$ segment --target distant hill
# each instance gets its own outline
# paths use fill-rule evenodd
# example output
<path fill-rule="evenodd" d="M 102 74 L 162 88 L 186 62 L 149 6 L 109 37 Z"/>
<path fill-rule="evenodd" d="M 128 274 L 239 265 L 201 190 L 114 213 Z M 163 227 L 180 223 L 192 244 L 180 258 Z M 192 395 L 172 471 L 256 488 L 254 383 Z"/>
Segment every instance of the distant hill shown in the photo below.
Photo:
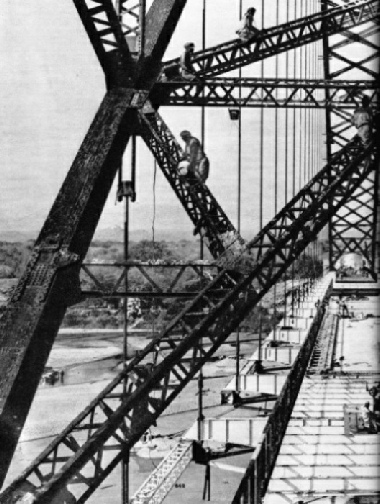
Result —
<path fill-rule="evenodd" d="M 32 240 L 34 241 L 37 237 L 38 235 L 38 231 L 14 231 L 10 230 L 12 231 L 0 231 L 0 242 L 16 243 L 16 242 L 20 243 Z"/>
<path fill-rule="evenodd" d="M 0 231 L 0 241 L 4 242 L 13 243 L 17 242 L 20 243 L 36 239 L 39 233 L 37 230 L 23 231 L 25 230 L 17 231 L 11 230 L 9 231 Z M 160 241 L 176 242 L 182 240 L 192 240 L 192 236 L 191 232 L 180 229 L 174 229 L 170 230 L 155 230 L 155 240 Z M 111 228 L 96 229 L 94 236 L 94 240 L 101 241 L 123 242 L 124 236 L 124 229 L 120 226 L 116 226 Z M 131 230 L 129 234 L 131 241 L 137 242 L 143 240 L 152 240 L 152 231 L 140 229 L 138 230 Z"/>
<path fill-rule="evenodd" d="M 155 237 L 154 244 L 155 253 L 153 253 L 153 241 L 151 237 L 143 239 L 140 238 L 141 234 L 136 233 L 131 235 L 129 246 L 129 250 L 130 258 L 144 260 L 152 259 L 156 256 L 161 259 L 160 253 L 164 253 L 164 259 L 170 259 L 187 261 L 200 259 L 200 250 L 199 237 L 195 237 L 191 240 L 165 240 Z M 28 239 L 17 241 L 0 239 L 0 279 L 18 278 L 25 267 L 33 247 L 34 242 Z M 113 232 L 97 235 L 92 242 L 85 260 L 86 261 L 106 262 L 123 260 L 124 248 L 123 241 L 123 237 L 118 235 L 118 228 Z M 212 259 L 206 247 L 204 247 L 204 259 Z M 133 239 L 136 235 L 137 239 Z"/>
<path fill-rule="evenodd" d="M 159 230 L 158 228 L 155 232 L 155 241 L 161 241 L 174 242 L 182 240 L 192 240 L 192 236 L 191 232 L 179 229 L 165 230 Z M 94 240 L 99 241 L 106 241 L 123 242 L 124 232 L 123 228 L 120 226 L 116 226 L 111 228 L 97 229 L 94 235 Z M 141 230 L 130 230 L 129 234 L 130 240 L 136 242 L 144 240 L 153 240 L 152 231 L 140 229 Z"/>

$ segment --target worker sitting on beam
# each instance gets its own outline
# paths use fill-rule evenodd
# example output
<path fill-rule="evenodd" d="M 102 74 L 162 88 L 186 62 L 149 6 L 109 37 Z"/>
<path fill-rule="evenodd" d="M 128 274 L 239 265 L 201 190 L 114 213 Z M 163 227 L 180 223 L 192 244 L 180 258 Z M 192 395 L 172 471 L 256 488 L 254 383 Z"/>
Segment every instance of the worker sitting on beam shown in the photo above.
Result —
<path fill-rule="evenodd" d="M 180 57 L 180 76 L 188 80 L 192 80 L 196 79 L 195 72 L 191 61 L 192 55 L 194 52 L 194 47 L 195 49 L 194 43 L 190 42 L 184 45 L 185 50 Z"/>
<path fill-rule="evenodd" d="M 242 25 L 240 29 L 236 31 L 238 35 L 242 42 L 248 42 L 256 36 L 259 31 L 254 25 L 254 16 L 257 9 L 253 8 L 248 8 L 246 12 L 242 21 Z"/>

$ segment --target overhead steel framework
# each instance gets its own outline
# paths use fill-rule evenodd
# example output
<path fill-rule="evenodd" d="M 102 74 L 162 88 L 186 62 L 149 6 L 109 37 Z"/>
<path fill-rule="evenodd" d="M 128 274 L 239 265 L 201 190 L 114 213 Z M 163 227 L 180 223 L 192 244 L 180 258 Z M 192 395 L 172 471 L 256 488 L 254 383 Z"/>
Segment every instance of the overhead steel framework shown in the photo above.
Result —
<path fill-rule="evenodd" d="M 76 485 L 76 502 L 85 502 L 94 491 L 123 458 L 123 453 L 128 452 L 209 358 L 302 252 L 315 238 L 316 234 L 326 225 L 331 214 L 330 199 L 334 196 L 334 213 L 343 206 L 353 193 L 375 168 L 377 161 L 377 151 L 373 143 L 365 149 L 352 142 L 333 156 L 331 164 L 322 169 L 263 229 L 245 248 L 241 255 L 251 255 L 253 265 L 237 284 L 220 299 L 215 298 L 215 292 L 225 281 L 225 277 L 239 259 L 221 256 L 219 262 L 225 266 L 208 286 L 169 324 L 167 328 L 144 349 L 127 367 L 53 442 L 23 474 L 0 496 L 1 504 L 10 504 L 27 481 L 36 488 L 34 504 L 53 502 L 70 483 Z M 171 351 L 153 367 L 147 364 L 147 357 L 159 348 Z M 124 397 L 120 388 L 127 376 L 127 393 Z M 330 173 L 334 174 L 334 182 L 330 184 Z M 201 341 L 210 343 L 206 348 Z M 115 401 L 123 397 L 122 403 Z"/>
<path fill-rule="evenodd" d="M 165 52 L 187 0 L 155 0 L 145 15 L 145 0 L 133 4 L 128 0 L 121 0 L 115 8 L 111 0 L 73 0 L 105 75 L 107 91 L 35 244 L 31 257 L 0 321 L 0 370 L 7 369 L 0 376 L 0 484 L 5 477 L 52 345 L 67 308 L 81 299 L 80 270 L 129 139 L 135 135 L 142 137 L 194 225 L 205 241 L 221 270 L 216 276 L 142 353 L 132 361 L 104 392 L 87 407 L 18 480 L 0 495 L 1 504 L 13 503 L 22 485 L 28 478 L 36 489 L 34 503 L 64 502 L 68 484 L 77 483 L 80 488 L 74 502 L 84 502 L 123 458 L 143 433 L 158 417 L 221 344 L 299 256 L 337 212 L 343 212 L 352 195 L 357 199 L 366 180 L 376 180 L 377 152 L 374 141 L 365 149 L 359 142 L 345 141 L 334 155 L 329 154 L 329 162 L 261 231 L 253 241 L 246 244 L 208 188 L 195 180 L 183 181 L 176 170 L 182 150 L 157 110 L 160 105 L 168 103 L 182 89 L 191 103 L 208 85 L 210 103 L 216 86 L 224 87 L 221 80 L 207 84 L 210 78 L 313 42 L 378 20 L 378 1 L 361 0 L 262 30 L 249 44 L 236 39 L 195 53 L 192 61 L 198 78 L 207 80 L 198 87 L 178 82 L 178 59 L 161 64 Z M 313 106 L 319 106 L 320 84 L 293 82 L 284 84 L 286 106 L 292 106 L 295 88 Z M 278 95 L 274 96 L 270 82 L 260 82 L 262 105 L 266 97 L 276 107 L 281 106 Z M 146 356 L 164 345 L 170 352 L 152 368 L 147 367 Z M 341 87 L 353 97 L 357 90 L 364 94 L 363 84 L 346 81 Z M 330 91 L 322 100 L 330 108 L 340 87 L 332 83 Z M 362 241 L 373 238 L 374 220 L 360 217 L 357 225 L 373 226 Z M 231 88 L 224 95 L 223 106 L 230 100 Z M 211 345 L 206 350 L 200 343 L 206 337 Z M 239 106 L 248 106 L 252 97 L 244 103 L 240 98 Z M 371 82 L 372 98 L 378 98 Z M 172 337 L 179 332 L 183 335 L 181 340 Z M 253 90 L 257 84 L 246 82 Z"/>
<path fill-rule="evenodd" d="M 379 104 L 371 89 L 374 84 L 378 87 L 380 66 L 379 21 L 378 17 L 373 19 L 364 27 L 348 28 L 332 39 L 325 34 L 323 40 L 325 78 L 334 82 L 339 86 L 354 72 L 360 81 L 365 95 L 370 98 L 374 117 L 378 110 Z M 376 273 L 376 238 L 378 195 L 378 170 L 364 182 L 344 208 L 331 218 L 329 227 L 330 257 L 330 267 L 335 267 L 338 260 L 345 254 L 352 252 L 361 255 L 366 265 L 374 277 Z M 328 159 L 352 137 L 351 118 L 351 111 L 344 107 L 337 105 L 333 99 L 333 90 L 326 86 L 325 94 L 327 104 L 326 111 L 326 135 Z M 326 12 L 331 6 L 331 2 L 322 0 L 322 8 Z M 361 105 L 362 93 L 357 93 L 356 99 L 357 105 Z"/>
<path fill-rule="evenodd" d="M 364 82 L 360 80 L 339 81 L 294 79 L 224 78 L 219 77 L 214 79 L 207 79 L 200 82 L 177 83 L 164 83 L 156 86 L 152 99 L 153 103 L 162 105 L 181 106 L 194 106 L 261 107 L 311 108 L 325 108 L 331 106 L 337 109 L 351 109 L 360 104 L 361 99 L 365 93 L 371 98 L 372 103 L 376 106 L 378 99 L 378 87 L 375 80 Z"/>
<path fill-rule="evenodd" d="M 238 39 L 211 47 L 204 51 L 195 52 L 192 61 L 195 73 L 200 78 L 205 78 L 222 74 L 252 63 L 313 42 L 320 39 L 324 36 L 328 37 L 354 27 L 365 23 L 369 20 L 378 19 L 378 3 L 374 0 L 365 2 L 349 2 L 347 6 L 330 9 L 326 12 L 321 12 L 311 15 L 270 28 L 261 30 L 255 39 L 249 43 L 243 43 Z M 167 62 L 164 66 L 164 75 L 163 80 L 175 80 L 180 60 L 176 59 Z"/>

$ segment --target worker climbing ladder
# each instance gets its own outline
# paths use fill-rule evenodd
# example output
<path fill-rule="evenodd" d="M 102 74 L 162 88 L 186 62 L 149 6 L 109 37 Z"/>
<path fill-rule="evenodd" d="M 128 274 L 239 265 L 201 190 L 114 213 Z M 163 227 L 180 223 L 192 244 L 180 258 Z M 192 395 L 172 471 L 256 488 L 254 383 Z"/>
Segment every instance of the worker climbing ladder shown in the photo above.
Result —
<path fill-rule="evenodd" d="M 237 254 L 245 244 L 243 240 L 207 186 L 195 178 L 186 181 L 179 175 L 178 166 L 184 155 L 183 150 L 162 118 L 151 106 L 146 106 L 140 114 L 141 126 L 141 136 L 154 155 L 158 164 L 193 223 L 196 231 L 202 234 L 214 258 L 218 257 L 223 253 Z"/>

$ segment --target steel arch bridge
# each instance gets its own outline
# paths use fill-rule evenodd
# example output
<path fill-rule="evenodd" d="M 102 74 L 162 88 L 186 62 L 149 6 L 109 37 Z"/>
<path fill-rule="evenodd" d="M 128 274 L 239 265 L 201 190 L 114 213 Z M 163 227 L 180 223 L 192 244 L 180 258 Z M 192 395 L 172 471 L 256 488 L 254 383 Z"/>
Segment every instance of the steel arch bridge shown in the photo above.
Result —
<path fill-rule="evenodd" d="M 196 80 L 190 83 L 179 76 L 179 59 L 164 61 L 165 52 L 186 6 L 186 0 L 154 0 L 148 10 L 145 0 L 120 0 L 115 6 L 111 0 L 72 0 L 105 75 L 107 90 L 37 239 L 28 263 L 0 321 L 0 482 L 4 480 L 53 343 L 67 308 L 83 298 L 79 277 L 83 262 L 128 142 L 138 137 L 145 143 L 194 226 L 205 242 L 216 262 L 217 273 L 212 280 L 141 354 L 131 361 L 123 371 L 0 496 L 0 503 L 21 502 L 22 489 L 33 480 L 34 503 L 67 502 L 67 484 L 80 481 L 82 490 L 69 502 L 85 502 L 118 464 L 124 460 L 133 446 L 239 324 L 327 225 L 329 230 L 330 267 L 346 252 L 359 252 L 366 260 L 369 268 L 375 276 L 378 158 L 376 140 L 365 146 L 353 138 L 348 123 L 353 108 L 358 106 L 363 95 L 369 96 L 374 110 L 378 109 L 378 42 L 379 5 L 376 0 L 337 1 L 323 0 L 321 8 L 262 30 L 247 43 L 236 38 L 194 53 L 192 60 Z M 327 160 L 305 182 L 251 241 L 246 242 L 207 185 L 194 180 L 185 183 L 176 169 L 184 152 L 158 109 L 168 105 L 293 109 L 324 109 L 326 116 Z M 223 76 L 227 73 L 314 44 L 323 44 L 323 74 L 307 80 L 300 70 L 298 78 L 250 78 Z M 147 372 L 146 357 L 158 345 L 165 345 L 170 350 L 167 357 Z M 370 55 L 359 61 L 350 59 L 346 49 L 358 44 L 365 46 Z M 211 349 L 206 352 L 200 343 L 206 336 Z M 127 195 L 120 184 L 121 196 L 133 196 L 134 188 Z M 184 335 L 180 342 L 172 336 L 179 331 Z M 353 68 L 360 73 L 360 78 L 352 79 Z M 189 350 L 192 354 L 191 363 L 184 362 Z"/>

